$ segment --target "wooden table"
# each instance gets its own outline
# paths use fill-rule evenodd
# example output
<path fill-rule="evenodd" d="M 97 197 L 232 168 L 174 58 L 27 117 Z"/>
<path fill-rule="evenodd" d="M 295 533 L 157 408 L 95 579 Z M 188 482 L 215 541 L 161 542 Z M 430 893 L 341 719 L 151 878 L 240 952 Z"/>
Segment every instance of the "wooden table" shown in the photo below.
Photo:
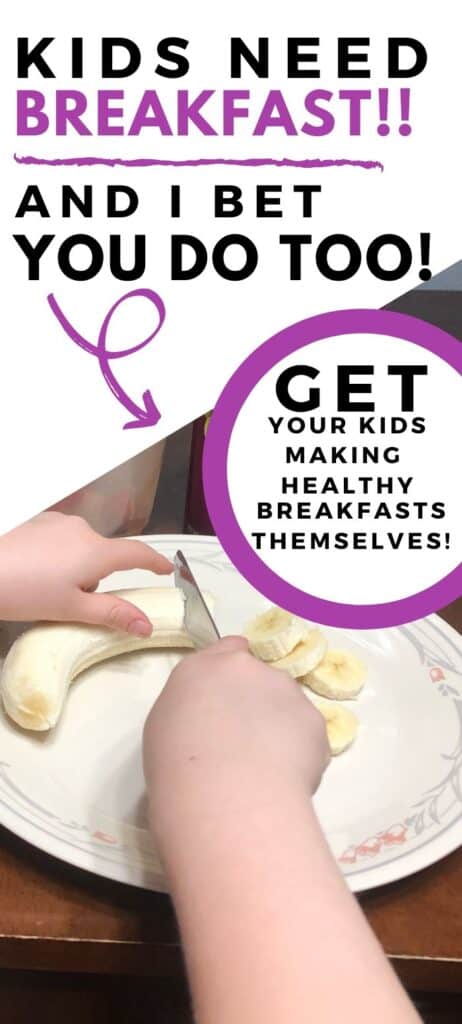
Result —
<path fill-rule="evenodd" d="M 174 915 L 168 897 L 136 890 L 89 875 L 51 859 L 0 828 L 0 1019 L 7 1024 L 29 1024 L 31 1013 L 42 1015 L 49 1024 L 65 1019 L 66 1023 L 133 1024 L 190 1024 L 191 1020 Z M 445 1024 L 462 1020 L 462 848 L 438 864 L 409 879 L 378 890 L 360 899 L 364 910 L 405 985 L 413 992 L 427 1022 Z M 168 532 L 182 529 L 178 511 L 184 498 L 188 431 L 171 438 L 154 517 L 148 529 Z M 436 322 L 462 337 L 461 298 L 426 295 L 416 303 L 415 292 L 394 306 Z M 462 599 L 441 614 L 462 633 Z"/>

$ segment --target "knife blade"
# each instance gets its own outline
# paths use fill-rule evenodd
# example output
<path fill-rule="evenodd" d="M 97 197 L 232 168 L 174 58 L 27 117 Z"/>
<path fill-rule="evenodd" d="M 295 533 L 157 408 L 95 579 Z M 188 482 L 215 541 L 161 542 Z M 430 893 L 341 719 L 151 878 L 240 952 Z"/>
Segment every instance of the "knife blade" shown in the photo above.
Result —
<path fill-rule="evenodd" d="M 197 647 L 204 648 L 220 639 L 220 634 L 184 554 L 178 549 L 174 559 L 174 567 L 175 585 L 182 591 L 185 601 L 184 625 Z"/>

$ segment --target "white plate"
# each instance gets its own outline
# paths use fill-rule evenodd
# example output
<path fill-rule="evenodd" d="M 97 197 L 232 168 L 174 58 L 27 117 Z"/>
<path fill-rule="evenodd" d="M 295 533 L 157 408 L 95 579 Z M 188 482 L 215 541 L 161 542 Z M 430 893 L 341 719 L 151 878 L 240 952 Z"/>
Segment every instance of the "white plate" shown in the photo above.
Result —
<path fill-rule="evenodd" d="M 411 874 L 435 862 L 462 844 L 462 647 L 460 637 L 436 616 L 405 627 L 379 631 L 349 632 L 326 630 L 332 641 L 357 652 L 368 665 L 368 683 L 354 706 L 362 725 L 355 746 L 330 765 L 316 798 L 318 813 L 334 853 L 353 891 L 359 891 L 385 884 Z M 17 728 L 0 712 L 0 822 L 14 833 L 52 855 L 84 869 L 129 884 L 159 890 L 166 888 L 146 828 L 146 811 L 140 752 L 141 729 L 148 710 L 180 655 L 161 651 L 129 655 L 91 669 L 72 687 L 60 726 L 51 734 L 28 734 Z M 266 604 L 230 564 L 215 538 L 169 537 L 143 538 L 170 557 L 183 547 L 201 585 L 216 595 L 216 620 L 222 633 L 235 633 Z M 116 574 L 107 581 L 104 589 L 152 585 L 152 575 L 141 571 Z M 171 580 L 159 578 L 159 585 L 172 586 Z"/>

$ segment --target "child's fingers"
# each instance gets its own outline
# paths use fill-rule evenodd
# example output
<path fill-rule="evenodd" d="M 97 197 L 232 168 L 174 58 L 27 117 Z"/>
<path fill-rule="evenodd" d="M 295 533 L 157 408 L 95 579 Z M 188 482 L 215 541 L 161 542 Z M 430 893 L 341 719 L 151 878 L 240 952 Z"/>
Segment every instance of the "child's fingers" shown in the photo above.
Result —
<path fill-rule="evenodd" d="M 152 635 L 152 624 L 144 613 L 133 604 L 109 593 L 93 594 L 81 591 L 73 605 L 71 613 L 73 620 L 87 624 L 103 626 L 113 630 L 126 632 L 140 637 Z"/>
<path fill-rule="evenodd" d="M 246 638 L 242 636 L 227 636 L 210 645 L 203 649 L 202 653 L 211 654 L 227 654 L 240 651 L 248 651 L 248 642 Z"/>
<path fill-rule="evenodd" d="M 112 539 L 104 542 L 105 570 L 107 575 L 117 570 L 127 570 L 136 568 L 144 569 L 160 575 L 169 574 L 173 572 L 173 565 L 165 556 L 154 550 L 148 545 L 141 541 L 122 539 Z"/>

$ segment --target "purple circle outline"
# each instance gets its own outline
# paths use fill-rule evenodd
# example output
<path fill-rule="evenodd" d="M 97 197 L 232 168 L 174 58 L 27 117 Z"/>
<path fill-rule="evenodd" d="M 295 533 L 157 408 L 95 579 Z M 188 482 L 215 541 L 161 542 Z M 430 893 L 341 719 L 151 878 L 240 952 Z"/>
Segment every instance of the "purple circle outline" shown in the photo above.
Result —
<path fill-rule="evenodd" d="M 262 344 L 239 366 L 225 387 L 214 408 L 204 443 L 203 472 L 204 489 L 208 511 L 216 533 L 229 558 L 249 583 L 270 600 L 305 618 L 335 627 L 361 629 L 384 628 L 403 624 L 424 617 L 460 597 L 462 590 L 462 563 L 445 577 L 427 589 L 404 599 L 377 605 L 348 605 L 325 600 L 308 594 L 289 583 L 268 567 L 248 542 L 235 516 L 229 491 L 227 472 L 228 450 L 235 422 L 243 405 L 258 382 L 278 363 L 299 349 L 317 341 L 348 334 L 371 333 L 408 341 L 437 355 L 462 375 L 462 344 L 443 330 L 405 314 L 380 310 L 358 309 L 331 312 L 303 320 L 284 329 Z"/>

